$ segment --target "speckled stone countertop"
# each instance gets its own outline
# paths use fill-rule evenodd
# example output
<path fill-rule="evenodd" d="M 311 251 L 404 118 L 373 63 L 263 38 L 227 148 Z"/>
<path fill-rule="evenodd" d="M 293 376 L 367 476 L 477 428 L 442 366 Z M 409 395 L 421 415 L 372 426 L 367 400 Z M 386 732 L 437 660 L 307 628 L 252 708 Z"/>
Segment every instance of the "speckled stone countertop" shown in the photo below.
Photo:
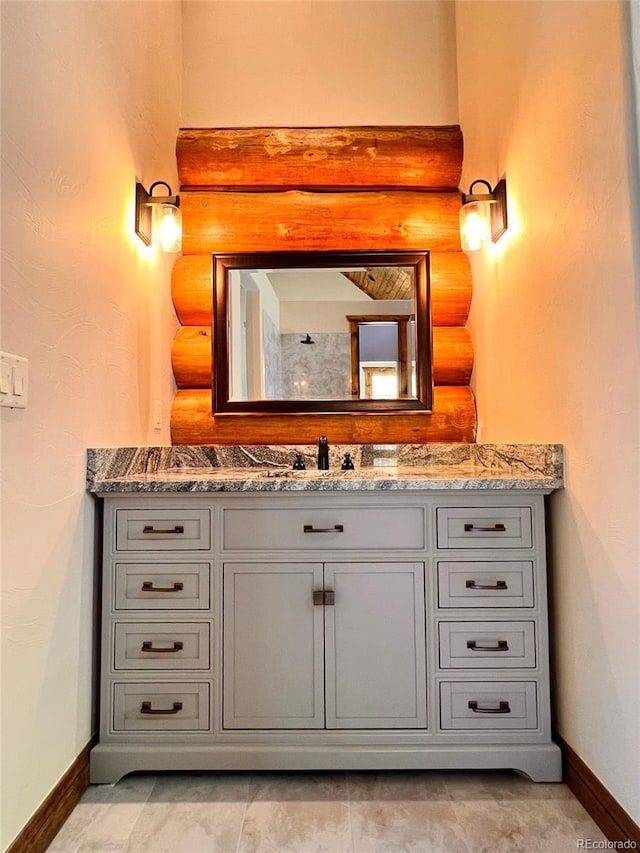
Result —
<path fill-rule="evenodd" d="M 440 490 L 485 490 L 530 489 L 551 491 L 564 487 L 563 447 L 558 444 L 424 444 L 418 445 L 338 445 L 330 447 L 330 470 L 317 471 L 315 446 L 225 446 L 110 448 L 89 449 L 87 464 L 87 487 L 91 493 L 279 492 L 284 491 Z M 343 455 L 351 453 L 356 470 L 341 471 Z M 302 454 L 307 470 L 291 470 L 296 453 Z"/>

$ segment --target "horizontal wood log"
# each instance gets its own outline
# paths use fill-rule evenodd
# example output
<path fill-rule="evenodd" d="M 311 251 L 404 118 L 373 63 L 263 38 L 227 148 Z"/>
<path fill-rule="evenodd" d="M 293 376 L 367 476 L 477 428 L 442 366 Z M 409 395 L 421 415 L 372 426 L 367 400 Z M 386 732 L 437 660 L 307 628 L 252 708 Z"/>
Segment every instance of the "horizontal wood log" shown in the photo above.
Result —
<path fill-rule="evenodd" d="M 430 279 L 431 313 L 433 326 L 464 326 L 467 321 L 471 304 L 472 294 L 472 279 L 470 263 L 467 254 L 461 251 L 443 253 L 432 251 L 430 255 Z"/>
<path fill-rule="evenodd" d="M 178 388 L 212 388 L 212 363 L 211 326 L 183 326 L 177 331 L 172 348 L 172 363 L 175 380 Z M 463 327 L 434 327 L 433 332 L 433 373 L 435 385 L 469 385 L 473 364 L 473 349 L 469 331 Z"/>
<path fill-rule="evenodd" d="M 460 180 L 463 150 L 462 133 L 458 126 L 436 127 L 361 127 L 305 128 L 205 129 L 180 129 L 177 142 L 178 176 L 183 187 L 252 188 L 319 188 L 374 187 L 458 188 Z"/>
<path fill-rule="evenodd" d="M 172 300 L 179 320 L 184 325 L 206 325 L 211 326 L 213 301 L 212 288 L 212 254 L 199 255 L 183 255 L 177 257 L 172 270 L 171 281 Z"/>
<path fill-rule="evenodd" d="M 464 326 L 467 320 L 472 296 L 472 283 L 470 265 L 466 254 L 462 251 L 442 253 L 430 252 L 431 306 L 433 326 Z M 172 296 L 178 318 L 183 325 L 211 326 L 212 306 L 212 254 L 179 256 L 175 262 L 172 274 Z"/>
<path fill-rule="evenodd" d="M 433 381 L 435 386 L 448 386 L 459 385 L 464 386 L 469 384 L 473 367 L 474 351 L 469 330 L 464 327 L 434 327 L 432 331 L 433 337 Z"/>
<path fill-rule="evenodd" d="M 434 410 L 430 415 L 424 413 L 371 415 L 354 414 L 336 415 L 261 415 L 211 416 L 211 392 L 207 389 L 178 391 L 174 398 L 171 416 L 172 445 L 232 444 L 303 444 L 316 442 L 319 434 L 327 434 L 334 443 L 377 443 L 474 442 L 476 433 L 476 414 L 475 403 L 471 389 L 467 387 L 437 387 L 434 393 Z"/>
<path fill-rule="evenodd" d="M 460 247 L 458 218 L 461 196 L 456 192 L 442 193 L 409 191 L 321 193 L 291 191 L 270 193 L 184 193 L 180 196 L 183 219 L 183 254 L 270 251 L 357 250 L 406 250 L 459 251 Z"/>
<path fill-rule="evenodd" d="M 183 326 L 177 332 L 174 338 L 171 355 L 173 372 L 177 388 L 192 388 L 199 389 L 212 387 L 212 349 L 211 326 Z"/>

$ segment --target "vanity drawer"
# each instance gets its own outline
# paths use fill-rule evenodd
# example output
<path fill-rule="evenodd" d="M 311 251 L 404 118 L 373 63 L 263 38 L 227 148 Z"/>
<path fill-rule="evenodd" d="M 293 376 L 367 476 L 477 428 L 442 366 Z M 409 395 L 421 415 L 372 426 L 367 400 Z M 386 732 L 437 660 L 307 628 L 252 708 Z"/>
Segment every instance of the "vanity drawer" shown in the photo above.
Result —
<path fill-rule="evenodd" d="M 210 623 L 150 623 L 116 622 L 114 628 L 114 666 L 116 670 L 181 670 L 208 669 L 210 664 Z"/>
<path fill-rule="evenodd" d="M 113 729 L 117 732 L 143 732 L 206 731 L 210 729 L 210 687 L 208 683 L 114 683 L 113 688 Z"/>
<path fill-rule="evenodd" d="M 532 548 L 532 507 L 520 507 L 506 506 L 502 507 L 437 507 L 437 547 L 441 549 L 485 549 Z"/>
<path fill-rule="evenodd" d="M 511 682 L 444 682 L 440 684 L 440 698 L 441 728 L 445 730 L 490 730 L 537 729 L 537 691 L 535 682 Z"/>
<path fill-rule="evenodd" d="M 210 565 L 206 563 L 185 564 L 181 563 L 152 564 L 126 563 L 117 563 L 114 568 L 114 605 L 116 610 L 207 610 L 210 606 Z"/>
<path fill-rule="evenodd" d="M 195 509 L 159 510 L 116 510 L 116 551 L 208 550 L 210 546 L 210 511 L 206 509 Z"/>
<path fill-rule="evenodd" d="M 390 549 L 401 551 L 421 549 L 425 547 L 424 510 L 419 507 L 386 506 L 382 507 L 309 508 L 267 509 L 224 509 L 223 514 L 223 542 L 225 551 L 282 551 L 357 550 L 361 551 Z"/>
<path fill-rule="evenodd" d="M 536 667 L 535 626 L 534 621 L 518 622 L 498 621 L 494 622 L 440 622 L 439 627 L 440 668 L 487 669 Z"/>
<path fill-rule="evenodd" d="M 440 608 L 507 608 L 534 607 L 534 566 L 532 561 L 437 561 L 438 589 L 438 604 Z"/>

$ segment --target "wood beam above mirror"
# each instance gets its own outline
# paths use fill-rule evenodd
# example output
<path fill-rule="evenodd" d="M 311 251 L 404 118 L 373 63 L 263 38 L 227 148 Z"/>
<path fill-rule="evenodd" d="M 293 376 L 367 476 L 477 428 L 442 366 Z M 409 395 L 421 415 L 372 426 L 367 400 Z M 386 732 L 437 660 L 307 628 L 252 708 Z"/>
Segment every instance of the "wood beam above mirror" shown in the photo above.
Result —
<path fill-rule="evenodd" d="M 261 128 L 221 129 L 180 129 L 177 142 L 178 173 L 183 188 L 212 187 L 229 190 L 250 189 L 277 189 L 294 187 L 311 189 L 370 188 L 395 188 L 458 189 L 462 165 L 462 136 L 459 126 L 424 127 L 420 126 L 387 127 Z"/>

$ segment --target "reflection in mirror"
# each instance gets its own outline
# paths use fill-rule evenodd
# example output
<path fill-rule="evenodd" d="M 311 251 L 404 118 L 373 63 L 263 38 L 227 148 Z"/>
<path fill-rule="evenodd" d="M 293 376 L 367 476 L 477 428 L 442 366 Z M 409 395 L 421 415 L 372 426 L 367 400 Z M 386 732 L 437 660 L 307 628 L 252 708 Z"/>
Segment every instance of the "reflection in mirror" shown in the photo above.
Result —
<path fill-rule="evenodd" d="M 280 411 L 425 410 L 430 404 L 430 379 L 427 253 L 267 253 L 260 255 L 217 256 L 214 260 L 214 412 Z"/>

